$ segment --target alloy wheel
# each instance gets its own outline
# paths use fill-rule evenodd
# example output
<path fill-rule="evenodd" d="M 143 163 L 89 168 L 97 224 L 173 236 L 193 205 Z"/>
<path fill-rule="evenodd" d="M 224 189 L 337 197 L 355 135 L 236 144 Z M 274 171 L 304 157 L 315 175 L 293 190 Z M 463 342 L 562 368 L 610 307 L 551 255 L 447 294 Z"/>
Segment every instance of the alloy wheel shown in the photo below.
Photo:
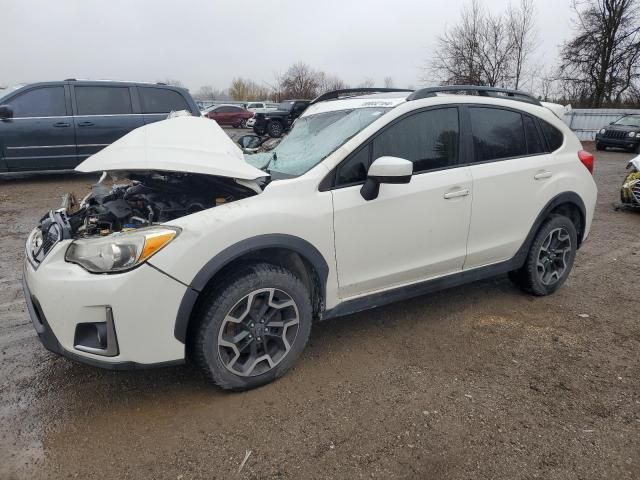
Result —
<path fill-rule="evenodd" d="M 548 286 L 552 285 L 559 281 L 567 270 L 568 260 L 572 250 L 571 239 L 569 232 L 565 228 L 561 227 L 551 230 L 541 245 L 537 261 L 537 271 L 539 279 L 543 285 Z"/>
<path fill-rule="evenodd" d="M 264 288 L 250 292 L 234 305 L 224 318 L 218 336 L 218 355 L 226 369 L 239 376 L 256 376 L 266 373 L 277 366 L 289 352 L 297 336 L 300 320 L 298 308 L 291 296 L 284 291 L 274 288 Z"/>

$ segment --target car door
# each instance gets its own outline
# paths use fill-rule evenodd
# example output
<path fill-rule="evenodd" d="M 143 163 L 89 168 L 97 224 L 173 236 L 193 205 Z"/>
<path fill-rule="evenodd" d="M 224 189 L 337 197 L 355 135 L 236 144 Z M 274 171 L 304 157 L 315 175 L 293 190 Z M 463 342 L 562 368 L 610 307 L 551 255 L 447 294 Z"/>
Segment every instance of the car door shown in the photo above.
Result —
<path fill-rule="evenodd" d="M 470 168 L 473 181 L 473 212 L 470 226 L 467 257 L 464 268 L 469 269 L 511 259 L 523 243 L 538 215 L 550 199 L 561 191 L 557 176 L 558 162 L 553 153 L 549 153 L 537 119 L 517 110 L 485 106 L 473 106 L 466 109 L 469 116 L 475 153 Z"/>
<path fill-rule="evenodd" d="M 220 125 L 225 125 L 228 121 L 228 107 L 224 106 L 220 106 L 215 108 L 210 112 L 209 117 L 214 120 Z"/>
<path fill-rule="evenodd" d="M 108 85 L 72 85 L 74 112 L 74 118 L 78 156 L 81 161 L 117 140 L 132 130 L 144 124 L 141 114 L 133 112 L 130 86 Z"/>
<path fill-rule="evenodd" d="M 73 168 L 77 163 L 73 121 L 67 88 L 63 85 L 49 85 L 45 86 L 37 86 L 18 92 L 13 96 L 6 99 L 3 103 L 9 106 L 13 112 L 13 117 L 0 120 L 0 155 L 8 171 L 48 170 Z"/>
<path fill-rule="evenodd" d="M 426 110 L 403 117 L 387 127 L 338 166 L 333 190 L 335 242 L 340 298 L 348 298 L 461 271 L 466 255 L 466 246 L 471 210 L 471 178 L 469 167 L 457 165 L 460 154 L 459 115 L 456 106 Z M 414 172 L 410 184 L 381 184 L 378 198 L 368 201 L 363 199 L 360 190 L 371 161 L 383 156 L 394 156 L 414 161 Z"/>
<path fill-rule="evenodd" d="M 140 99 L 144 123 L 147 124 L 166 119 L 169 113 L 173 111 L 190 110 L 186 100 L 179 92 L 165 88 L 151 87 L 142 87 L 138 86 L 137 91 Z"/>

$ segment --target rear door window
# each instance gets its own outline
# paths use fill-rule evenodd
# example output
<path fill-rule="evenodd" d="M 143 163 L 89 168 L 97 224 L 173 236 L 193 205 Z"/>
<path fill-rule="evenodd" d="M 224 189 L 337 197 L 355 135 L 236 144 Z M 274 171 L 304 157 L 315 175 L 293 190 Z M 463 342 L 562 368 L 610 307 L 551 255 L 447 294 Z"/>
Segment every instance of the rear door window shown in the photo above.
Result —
<path fill-rule="evenodd" d="M 522 117 L 520 113 L 503 109 L 484 107 L 473 107 L 469 109 L 471 120 L 475 153 L 475 162 L 481 162 L 523 156 L 527 155 L 527 149 Z"/>
<path fill-rule="evenodd" d="M 51 87 L 41 87 L 33 89 L 21 94 L 10 101 L 9 105 L 12 109 L 14 118 L 58 116 L 66 116 L 66 110 L 64 88 L 63 86 L 53 86 Z"/>
<path fill-rule="evenodd" d="M 74 86 L 75 93 L 76 105 L 78 115 L 107 115 L 128 114 L 132 114 L 132 105 L 129 87 L 103 86 Z"/>
<path fill-rule="evenodd" d="M 543 153 L 546 151 L 543 140 L 540 136 L 534 120 L 533 118 L 525 114 L 523 117 L 525 133 L 527 145 L 527 154 L 533 155 Z"/>
<path fill-rule="evenodd" d="M 179 93 L 173 90 L 147 87 L 139 87 L 143 111 L 143 112 L 148 114 L 165 113 L 170 113 L 171 111 L 190 110 L 183 96 Z"/>

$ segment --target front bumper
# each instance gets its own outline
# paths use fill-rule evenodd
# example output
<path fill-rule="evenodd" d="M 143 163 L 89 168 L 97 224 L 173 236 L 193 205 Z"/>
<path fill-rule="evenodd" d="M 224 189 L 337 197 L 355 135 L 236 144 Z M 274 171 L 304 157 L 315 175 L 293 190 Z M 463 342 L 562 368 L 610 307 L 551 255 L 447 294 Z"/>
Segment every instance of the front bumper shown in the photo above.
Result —
<path fill-rule="evenodd" d="M 181 300 L 187 287 L 147 264 L 125 273 L 96 275 L 64 260 L 64 253 L 69 242 L 65 241 L 56 245 L 36 270 L 27 259 L 24 264 L 23 287 L 29 313 L 35 329 L 43 345 L 49 350 L 76 361 L 99 367 L 113 369 L 129 369 L 155 367 L 183 363 L 185 356 L 185 345 L 174 337 L 175 320 Z M 79 325 L 105 323 L 105 311 L 111 315 L 116 345 L 108 355 L 91 353 L 82 345 L 76 345 Z"/>
<path fill-rule="evenodd" d="M 633 149 L 637 147 L 640 142 L 640 138 L 636 137 L 626 137 L 621 139 L 613 138 L 606 137 L 600 134 L 596 134 L 596 142 L 604 147 L 615 147 L 629 149 Z"/>

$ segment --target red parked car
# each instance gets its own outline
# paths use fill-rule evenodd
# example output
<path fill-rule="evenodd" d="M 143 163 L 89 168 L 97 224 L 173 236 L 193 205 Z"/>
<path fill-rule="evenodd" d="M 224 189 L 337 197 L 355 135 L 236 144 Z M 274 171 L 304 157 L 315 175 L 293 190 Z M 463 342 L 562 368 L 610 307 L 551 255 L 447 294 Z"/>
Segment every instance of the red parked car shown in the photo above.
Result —
<path fill-rule="evenodd" d="M 230 125 L 236 128 L 246 128 L 246 124 L 247 120 L 253 117 L 254 113 L 236 105 L 217 105 L 206 111 L 204 115 L 208 118 L 216 121 L 220 125 Z"/>

